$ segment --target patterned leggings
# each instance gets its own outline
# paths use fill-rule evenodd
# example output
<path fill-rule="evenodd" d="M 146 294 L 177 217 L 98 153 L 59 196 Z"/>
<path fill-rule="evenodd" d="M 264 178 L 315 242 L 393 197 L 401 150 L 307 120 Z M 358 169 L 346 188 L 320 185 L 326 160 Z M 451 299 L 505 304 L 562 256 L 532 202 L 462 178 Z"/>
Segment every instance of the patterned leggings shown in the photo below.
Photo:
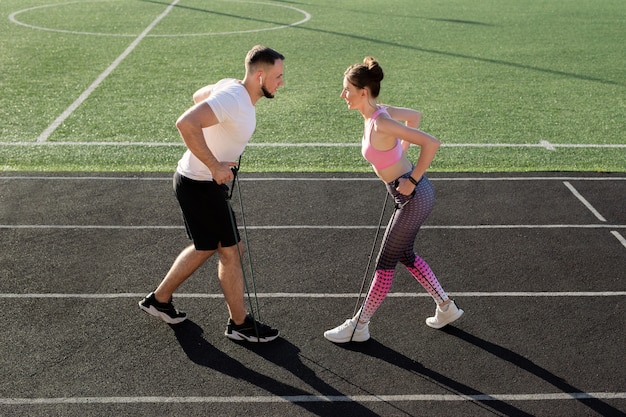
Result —
<path fill-rule="evenodd" d="M 359 321 L 368 322 L 386 297 L 391 288 L 395 268 L 398 262 L 402 263 L 416 279 L 429 293 L 437 304 L 444 302 L 448 297 L 428 264 L 414 252 L 414 244 L 417 233 L 433 208 L 435 196 L 434 189 L 427 177 L 423 176 L 415 189 L 415 193 L 411 196 L 404 196 L 396 190 L 396 181 L 387 184 L 387 190 L 394 199 L 396 204 L 396 208 L 386 229 L 379 254 L 377 259 L 375 275 L 362 308 Z M 409 173 L 402 177 L 407 177 Z"/>

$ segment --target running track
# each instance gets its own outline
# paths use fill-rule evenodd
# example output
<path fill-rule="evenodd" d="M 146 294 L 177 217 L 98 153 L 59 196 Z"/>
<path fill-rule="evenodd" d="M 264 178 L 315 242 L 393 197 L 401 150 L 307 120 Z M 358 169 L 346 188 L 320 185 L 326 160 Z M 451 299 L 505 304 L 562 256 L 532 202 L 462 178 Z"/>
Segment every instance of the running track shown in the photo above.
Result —
<path fill-rule="evenodd" d="M 457 324 L 439 332 L 425 326 L 422 320 L 433 312 L 433 305 L 415 281 L 400 267 L 390 295 L 371 322 L 372 339 L 364 344 L 337 346 L 324 340 L 321 332 L 340 323 L 352 314 L 383 204 L 385 188 L 369 175 L 339 174 L 242 174 L 241 187 L 257 292 L 263 320 L 281 329 L 282 338 L 271 344 L 249 346 L 233 343 L 223 336 L 226 312 L 215 276 L 215 261 L 210 262 L 180 288 L 175 305 L 189 313 L 190 321 L 171 327 L 139 311 L 136 302 L 156 285 L 187 241 L 168 175 L 84 175 L 4 173 L 0 178 L 0 294 L 2 309 L 0 356 L 4 378 L 0 384 L 0 416 L 166 416 L 246 415 L 327 416 L 561 416 L 626 415 L 625 331 L 626 269 L 626 177 L 622 174 L 432 174 L 437 193 L 436 209 L 416 240 L 416 250 L 429 262 L 446 289 L 468 313 Z M 237 193 L 234 206 L 241 218 Z"/>

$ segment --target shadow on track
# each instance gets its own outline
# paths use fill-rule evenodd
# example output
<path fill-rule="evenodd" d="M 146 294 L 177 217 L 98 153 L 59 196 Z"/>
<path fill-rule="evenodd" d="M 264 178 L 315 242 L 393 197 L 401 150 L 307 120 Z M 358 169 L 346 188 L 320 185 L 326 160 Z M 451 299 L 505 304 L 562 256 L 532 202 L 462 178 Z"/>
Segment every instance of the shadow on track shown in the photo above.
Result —
<path fill-rule="evenodd" d="M 337 345 L 343 348 L 370 356 L 381 360 L 399 368 L 410 371 L 422 378 L 453 394 L 459 395 L 478 396 L 484 396 L 488 399 L 483 400 L 479 399 L 472 399 L 471 402 L 484 409 L 498 415 L 505 416 L 531 417 L 533 416 L 503 401 L 495 399 L 477 390 L 426 367 L 414 360 L 392 349 L 385 346 L 374 339 L 371 339 L 363 343 L 352 343 Z"/>
<path fill-rule="evenodd" d="M 456 337 L 481 349 L 530 373 L 544 380 L 563 392 L 567 394 L 585 394 L 583 391 L 571 385 L 561 378 L 523 356 L 508 349 L 466 332 L 458 328 L 450 326 L 447 326 L 441 330 L 452 336 Z M 596 398 L 575 398 L 580 402 L 602 416 L 626 416 L 625 413 Z"/>
<path fill-rule="evenodd" d="M 189 319 L 179 324 L 171 326 L 180 345 L 190 360 L 197 364 L 210 368 L 234 378 L 242 380 L 259 387 L 278 397 L 295 397 L 302 396 L 302 401 L 290 401 L 309 412 L 319 416 L 338 415 L 348 416 L 352 415 L 366 417 L 379 415 L 355 402 L 347 401 L 336 402 L 324 401 L 310 401 L 305 399 L 318 395 L 314 392 L 307 392 L 282 382 L 249 368 L 208 343 L 202 336 L 204 330 L 198 325 Z M 282 368 L 286 369 L 323 395 L 346 396 L 318 377 L 314 371 L 301 362 L 299 348 L 284 339 L 280 338 L 270 344 L 236 343 L 241 346 Z"/>

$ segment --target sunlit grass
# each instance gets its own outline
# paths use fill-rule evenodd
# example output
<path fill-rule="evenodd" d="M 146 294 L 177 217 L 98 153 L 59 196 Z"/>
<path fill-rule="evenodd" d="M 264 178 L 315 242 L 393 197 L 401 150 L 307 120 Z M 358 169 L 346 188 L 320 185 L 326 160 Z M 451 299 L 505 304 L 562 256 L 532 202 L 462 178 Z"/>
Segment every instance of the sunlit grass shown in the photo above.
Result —
<path fill-rule="evenodd" d="M 440 139 L 444 144 L 431 168 L 436 171 L 626 171 L 626 30 L 626 3 L 616 0 L 603 0 L 591 3 L 582 0 L 520 1 L 423 1 L 417 8 L 411 0 L 390 0 L 382 10 L 375 2 L 315 0 L 304 3 L 181 0 L 154 28 L 150 35 L 142 40 L 89 97 L 46 140 L 63 145 L 0 145 L 1 170 L 66 171 L 172 171 L 183 149 L 174 121 L 190 104 L 194 90 L 225 77 L 243 77 L 243 56 L 253 44 L 264 43 L 286 54 L 285 86 L 274 100 L 257 103 L 258 128 L 244 157 L 248 171 L 367 171 L 357 147 L 362 131 L 361 115 L 348 111 L 339 96 L 344 68 L 368 55 L 376 56 L 386 73 L 380 98 L 382 102 L 416 108 L 424 113 L 422 128 Z M 169 2 L 143 1 L 88 1 L 84 2 L 7 0 L 0 3 L 0 11 L 6 20 L 0 27 L 0 108 L 0 143 L 32 143 L 166 8 Z M 56 30 L 101 33 L 97 36 L 28 28 L 9 21 L 9 14 L 40 5 L 50 6 L 24 11 L 15 17 L 23 23 Z M 346 147 L 267 147 L 261 144 L 347 143 Z M 300 26 L 277 30 L 264 29 L 301 20 L 304 15 L 293 7 L 305 10 L 313 18 Z M 536 148 L 543 140 L 553 144 L 587 144 L 613 147 Z M 197 36 L 205 32 L 245 31 L 237 34 Z M 528 147 L 452 146 L 510 144 Z M 174 146 L 143 146 L 138 143 L 168 143 Z M 87 142 L 119 145 L 64 145 Z"/>

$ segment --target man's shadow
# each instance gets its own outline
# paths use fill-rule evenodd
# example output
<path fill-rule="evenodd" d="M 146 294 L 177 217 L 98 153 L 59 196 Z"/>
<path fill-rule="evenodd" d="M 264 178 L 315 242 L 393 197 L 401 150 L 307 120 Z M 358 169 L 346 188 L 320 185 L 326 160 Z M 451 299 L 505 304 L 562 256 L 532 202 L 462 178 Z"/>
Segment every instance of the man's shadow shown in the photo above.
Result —
<path fill-rule="evenodd" d="M 276 348 L 267 344 L 241 344 L 246 348 L 270 362 L 290 372 L 325 397 L 338 397 L 333 400 L 332 405 L 327 404 L 323 409 L 319 408 L 320 415 L 349 417 L 350 416 L 380 416 L 380 414 L 373 412 L 357 402 L 348 400 L 344 394 L 318 376 L 316 372 L 303 362 L 308 362 L 327 373 L 362 392 L 368 395 L 375 396 L 376 394 L 368 391 L 348 380 L 314 359 L 302 355 L 300 349 L 285 339 L 280 339 Z M 394 404 L 386 402 L 386 405 L 394 410 L 394 415 L 404 414 L 410 416 L 411 414 Z"/>
<path fill-rule="evenodd" d="M 341 377 L 323 365 L 302 355 L 299 348 L 285 339 L 280 338 L 273 342 L 266 344 L 243 343 L 238 344 L 268 361 L 290 372 L 321 395 L 329 397 L 336 396 L 341 397 L 344 401 L 311 401 L 311 397 L 318 395 L 282 382 L 249 368 L 208 343 L 204 338 L 202 328 L 189 319 L 182 323 L 171 326 L 179 343 L 189 358 L 195 363 L 215 370 L 233 378 L 240 379 L 257 386 L 276 396 L 283 397 L 291 397 L 291 402 L 318 416 L 340 415 L 347 416 L 377 416 L 377 414 L 356 402 L 344 400 L 347 396 L 317 376 L 314 370 L 303 362 L 303 358 L 339 378 Z M 424 366 L 418 362 L 378 342 L 374 338 L 364 343 L 350 343 L 336 346 L 370 356 L 411 372 L 453 394 L 470 396 L 473 403 L 490 412 L 501 415 L 527 417 L 531 415 L 510 404 L 492 397 Z M 452 326 L 446 326 L 442 331 L 473 345 L 546 381 L 565 393 L 584 393 L 559 377 L 517 353 Z M 583 396 L 576 399 L 599 415 L 614 416 L 626 416 L 625 413 L 596 398 L 587 398 Z M 397 411 L 410 416 L 410 413 L 388 403 Z"/>
<path fill-rule="evenodd" d="M 318 416 L 352 415 L 365 417 L 379 415 L 357 403 L 349 401 L 337 401 L 311 400 L 311 397 L 318 395 L 287 384 L 249 368 L 208 343 L 203 336 L 203 329 L 191 320 L 187 319 L 182 323 L 170 326 L 183 350 L 191 361 L 199 365 L 213 369 L 228 376 L 245 381 L 261 388 L 278 397 L 291 397 L 291 402 Z M 296 346 L 284 339 L 280 338 L 270 343 L 237 343 L 272 363 L 287 370 L 324 396 L 346 396 L 318 377 L 315 372 L 302 362 L 300 356 L 300 351 Z"/>

